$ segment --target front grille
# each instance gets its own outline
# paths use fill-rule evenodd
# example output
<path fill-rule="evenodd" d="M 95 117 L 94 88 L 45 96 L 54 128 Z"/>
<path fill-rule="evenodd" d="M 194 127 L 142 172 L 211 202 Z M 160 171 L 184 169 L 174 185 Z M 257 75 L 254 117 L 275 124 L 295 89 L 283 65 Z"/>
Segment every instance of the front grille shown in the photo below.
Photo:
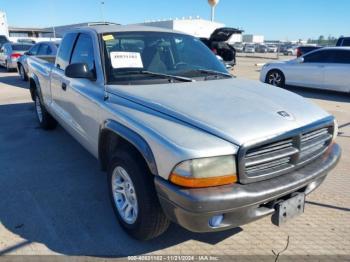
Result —
<path fill-rule="evenodd" d="M 249 146 L 248 148 L 244 148 L 239 157 L 239 172 L 241 183 L 247 183 L 257 181 L 284 174 L 302 166 L 310 162 L 320 156 L 328 147 L 332 139 L 333 129 L 333 125 L 329 124 L 328 125 L 307 131 L 306 132 L 300 131 L 280 140 L 275 139 L 272 141 L 254 146 Z"/>

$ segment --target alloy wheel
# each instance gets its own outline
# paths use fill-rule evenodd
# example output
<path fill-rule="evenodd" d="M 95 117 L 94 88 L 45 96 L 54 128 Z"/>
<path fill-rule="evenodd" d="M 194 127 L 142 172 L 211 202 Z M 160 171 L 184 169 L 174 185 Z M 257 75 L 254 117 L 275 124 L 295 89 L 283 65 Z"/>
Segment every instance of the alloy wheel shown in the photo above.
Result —
<path fill-rule="evenodd" d="M 111 180 L 114 203 L 117 208 L 119 214 L 124 221 L 128 224 L 132 224 L 136 221 L 138 214 L 138 205 L 136 193 L 134 185 L 129 175 L 125 169 L 121 166 L 117 166 L 113 171 Z"/>

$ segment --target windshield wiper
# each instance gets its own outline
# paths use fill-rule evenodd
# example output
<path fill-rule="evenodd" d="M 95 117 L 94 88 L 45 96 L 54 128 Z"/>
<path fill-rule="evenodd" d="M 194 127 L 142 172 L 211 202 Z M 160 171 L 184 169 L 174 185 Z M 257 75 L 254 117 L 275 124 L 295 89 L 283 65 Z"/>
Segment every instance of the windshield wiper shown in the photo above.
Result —
<path fill-rule="evenodd" d="M 174 75 L 165 74 L 151 71 L 143 70 L 139 70 L 141 71 L 136 71 L 142 74 L 152 75 L 154 76 L 158 76 L 175 80 L 186 82 L 191 82 L 195 81 L 195 80 L 191 78 L 185 77 Z"/>
<path fill-rule="evenodd" d="M 212 70 L 206 69 L 195 69 L 192 71 L 197 72 L 204 73 L 210 75 L 217 75 L 224 76 L 232 78 L 232 75 L 228 73 Z"/>

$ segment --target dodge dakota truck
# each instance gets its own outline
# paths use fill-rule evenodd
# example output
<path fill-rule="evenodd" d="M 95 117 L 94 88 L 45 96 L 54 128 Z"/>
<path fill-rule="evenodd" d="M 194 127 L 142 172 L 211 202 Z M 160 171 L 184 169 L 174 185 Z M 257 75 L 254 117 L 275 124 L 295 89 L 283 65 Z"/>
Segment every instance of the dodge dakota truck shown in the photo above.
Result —
<path fill-rule="evenodd" d="M 159 236 L 168 228 L 170 220 L 193 232 L 206 232 L 224 230 L 242 225 L 269 215 L 273 223 L 279 225 L 304 212 L 305 197 L 323 182 L 328 172 L 335 166 L 341 155 L 340 147 L 336 143 L 337 125 L 333 116 L 296 94 L 255 81 L 234 78 L 210 50 L 197 38 L 181 33 L 165 29 L 135 26 L 100 25 L 74 29 L 64 36 L 56 57 L 28 57 L 30 90 L 39 124 L 44 129 L 54 129 L 58 123 L 100 161 L 101 169 L 107 171 L 107 180 L 111 202 L 119 224 L 134 238 L 145 240 Z"/>

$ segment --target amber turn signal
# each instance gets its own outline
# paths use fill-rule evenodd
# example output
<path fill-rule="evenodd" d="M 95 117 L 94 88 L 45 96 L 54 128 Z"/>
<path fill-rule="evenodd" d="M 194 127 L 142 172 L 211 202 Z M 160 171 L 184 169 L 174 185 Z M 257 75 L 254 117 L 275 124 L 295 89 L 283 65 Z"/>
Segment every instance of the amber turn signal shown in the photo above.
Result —
<path fill-rule="evenodd" d="M 169 180 L 173 183 L 180 186 L 192 188 L 197 188 L 210 187 L 224 185 L 231 184 L 237 182 L 237 178 L 236 174 L 234 174 L 223 176 L 216 177 L 200 178 L 187 177 L 181 176 L 175 173 L 172 173 Z"/>

